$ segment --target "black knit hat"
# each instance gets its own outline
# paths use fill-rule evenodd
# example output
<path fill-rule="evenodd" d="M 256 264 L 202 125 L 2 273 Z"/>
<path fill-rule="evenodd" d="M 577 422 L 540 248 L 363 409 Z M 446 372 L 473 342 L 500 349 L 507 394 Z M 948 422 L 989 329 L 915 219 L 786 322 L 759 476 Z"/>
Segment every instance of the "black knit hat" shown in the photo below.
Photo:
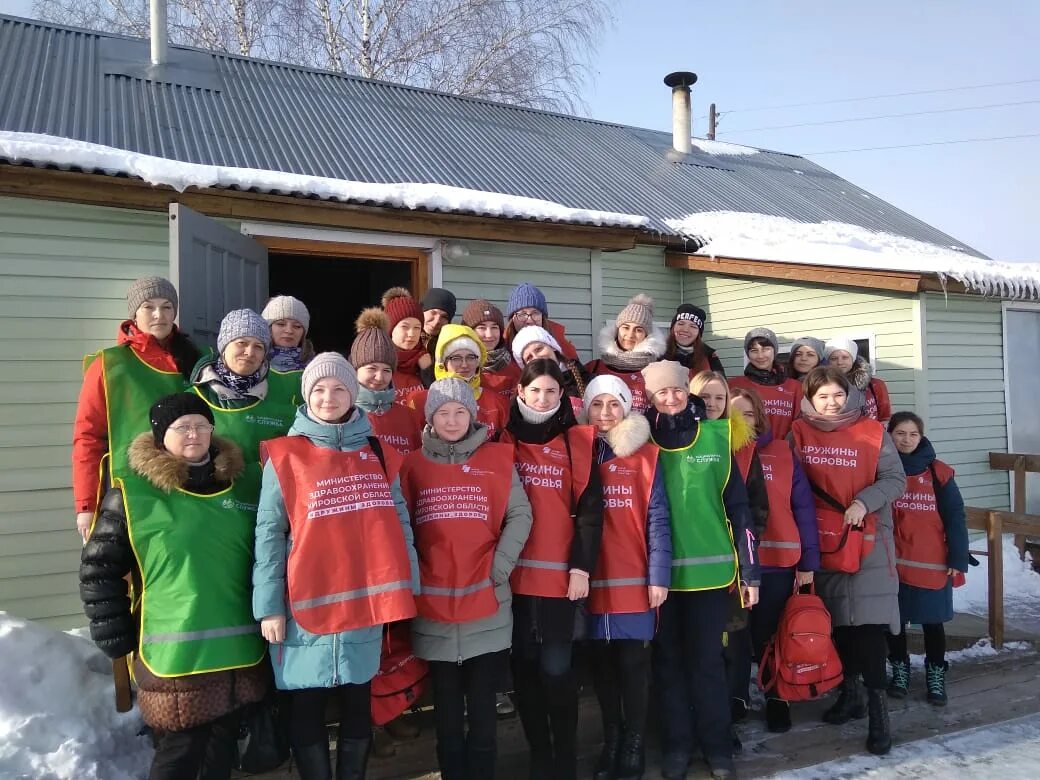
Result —
<path fill-rule="evenodd" d="M 440 309 L 446 312 L 449 321 L 453 319 L 456 313 L 457 303 L 455 295 L 447 289 L 441 288 L 430 288 L 422 298 L 421 305 L 423 312 L 433 309 Z"/>
<path fill-rule="evenodd" d="M 152 406 L 149 413 L 149 418 L 156 445 L 162 447 L 164 438 L 168 428 L 180 417 L 191 414 L 199 414 L 206 418 L 211 425 L 215 422 L 212 411 L 208 404 L 194 392 L 183 392 L 165 396 L 156 401 Z"/>
<path fill-rule="evenodd" d="M 703 332 L 706 321 L 706 314 L 704 310 L 692 304 L 686 303 L 682 303 L 676 310 L 671 322 L 671 327 L 679 320 L 689 321 Z"/>

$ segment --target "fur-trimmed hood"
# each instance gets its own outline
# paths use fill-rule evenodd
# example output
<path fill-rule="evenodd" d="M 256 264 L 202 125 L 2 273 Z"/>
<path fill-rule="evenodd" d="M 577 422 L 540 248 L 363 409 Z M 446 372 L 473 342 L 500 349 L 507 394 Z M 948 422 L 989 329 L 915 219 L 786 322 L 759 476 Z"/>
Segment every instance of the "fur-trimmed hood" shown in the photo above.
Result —
<path fill-rule="evenodd" d="M 857 357 L 852 367 L 847 375 L 848 380 L 860 391 L 865 391 L 869 383 L 872 376 L 872 371 L 869 363 L 864 357 Z"/>
<path fill-rule="evenodd" d="M 648 333 L 646 338 L 629 351 L 622 350 L 616 339 L 618 327 L 613 324 L 608 324 L 599 331 L 598 342 L 601 359 L 610 367 L 627 371 L 638 370 L 653 362 L 660 360 L 667 350 L 666 335 L 655 325 Z"/>
<path fill-rule="evenodd" d="M 617 457 L 627 457 L 635 452 L 650 440 L 650 424 L 642 414 L 632 413 L 605 434 L 606 442 Z"/>
<path fill-rule="evenodd" d="M 157 446 L 152 433 L 146 431 L 135 438 L 128 449 L 128 460 L 130 468 L 158 488 L 167 493 L 182 486 L 187 481 L 189 473 L 189 464 Z M 213 459 L 215 477 L 219 482 L 230 483 L 240 475 L 244 469 L 244 459 L 240 448 L 230 440 L 213 435 L 211 449 L 216 447 L 216 453 Z"/>

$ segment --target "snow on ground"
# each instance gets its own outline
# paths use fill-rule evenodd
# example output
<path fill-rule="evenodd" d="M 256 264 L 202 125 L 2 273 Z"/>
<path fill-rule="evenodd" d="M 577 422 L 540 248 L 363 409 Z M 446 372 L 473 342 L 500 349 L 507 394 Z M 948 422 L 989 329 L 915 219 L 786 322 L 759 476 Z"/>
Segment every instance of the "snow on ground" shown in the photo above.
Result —
<path fill-rule="evenodd" d="M 1025 561 L 1021 560 L 1012 536 L 1004 535 L 1003 542 L 1004 609 L 1006 621 L 1012 625 L 1040 630 L 1040 574 L 1033 570 L 1031 556 L 1027 555 Z M 988 614 L 988 557 L 979 556 L 980 565 L 969 569 L 964 586 L 954 589 L 953 603 L 955 611 L 984 616 Z"/>
<path fill-rule="evenodd" d="M 0 612 L 0 700 L 0 777 L 40 780 L 129 780 L 146 776 L 153 755 L 149 738 L 136 736 L 143 725 L 136 710 L 121 715 L 115 711 L 111 663 L 89 640 Z"/>
<path fill-rule="evenodd" d="M 692 143 L 693 147 L 704 153 L 716 155 L 751 155 L 759 153 L 759 149 L 752 147 L 707 139 L 693 138 Z"/>
<path fill-rule="evenodd" d="M 847 778 L 999 778 L 1003 780 L 1034 780 L 1040 772 L 1040 713 L 1010 721 L 898 745 L 886 757 L 877 757 L 864 753 L 797 770 L 780 773 L 773 776 L 795 780 L 836 780 Z"/>
<path fill-rule="evenodd" d="M 645 227 L 649 221 L 645 216 L 572 208 L 550 201 L 427 183 L 368 183 L 273 171 L 187 163 L 80 141 L 40 134 L 0 131 L 0 156 L 8 160 L 138 177 L 154 185 L 167 185 L 181 193 L 189 187 L 218 187 L 252 189 L 280 194 L 297 194 L 351 202 L 401 208 L 478 214 L 488 216 L 635 228 Z"/>
<path fill-rule="evenodd" d="M 952 666 L 959 663 L 994 657 L 1012 652 L 1023 652 L 1032 651 L 1033 647 L 1030 642 L 1005 642 L 1002 648 L 998 650 L 992 644 L 991 639 L 987 637 L 981 639 L 971 646 L 960 650 L 946 652 L 946 659 Z M 911 666 L 925 668 L 925 655 L 910 654 Z"/>
<path fill-rule="evenodd" d="M 800 222 L 787 218 L 747 212 L 715 211 L 694 213 L 679 219 L 665 220 L 670 227 L 686 237 L 706 242 L 697 252 L 703 255 L 867 269 L 935 273 L 942 279 L 949 277 L 978 292 L 1016 297 L 1040 297 L 1040 263 L 1003 263 L 981 259 L 961 251 L 956 247 L 945 247 L 835 221 L 815 223 Z"/>

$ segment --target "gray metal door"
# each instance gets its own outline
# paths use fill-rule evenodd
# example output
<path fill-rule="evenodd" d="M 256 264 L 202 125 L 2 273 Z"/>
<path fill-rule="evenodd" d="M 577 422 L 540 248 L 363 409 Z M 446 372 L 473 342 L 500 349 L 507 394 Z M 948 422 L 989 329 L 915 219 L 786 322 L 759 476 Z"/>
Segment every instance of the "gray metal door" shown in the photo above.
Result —
<path fill-rule="evenodd" d="M 1007 414 L 1009 429 L 1009 449 L 1014 452 L 1026 454 L 1040 453 L 1040 416 L 1037 412 L 1037 388 L 1040 381 L 1040 310 L 1029 308 L 1009 308 L 1005 309 L 1005 378 L 1008 406 Z M 1040 512 L 1040 475 L 1027 475 L 1027 492 L 1026 511 L 1032 513 Z"/>
<path fill-rule="evenodd" d="M 180 300 L 179 327 L 200 346 L 215 346 L 221 320 L 228 311 L 240 308 L 251 308 L 259 312 L 268 299 L 269 274 L 267 249 L 262 244 L 178 203 L 169 205 L 171 279 L 177 288 Z"/>

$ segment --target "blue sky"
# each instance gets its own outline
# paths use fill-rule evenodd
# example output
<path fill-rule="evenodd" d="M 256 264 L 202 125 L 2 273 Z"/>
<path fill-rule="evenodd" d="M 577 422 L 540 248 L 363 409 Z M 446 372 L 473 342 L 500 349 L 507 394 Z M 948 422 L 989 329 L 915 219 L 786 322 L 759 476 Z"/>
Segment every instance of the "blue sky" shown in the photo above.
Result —
<path fill-rule="evenodd" d="M 876 0 L 869 4 L 833 0 L 617 0 L 616 23 L 604 39 L 595 58 L 586 96 L 590 117 L 665 130 L 670 129 L 670 95 L 661 78 L 672 70 L 694 70 L 700 77 L 693 94 L 696 135 L 705 135 L 708 104 L 714 100 L 722 114 L 718 138 L 797 154 L 1036 133 L 1040 132 L 1040 51 L 1034 38 L 1040 27 L 1040 3 L 1033 0 Z M 813 160 L 998 260 L 1040 260 L 1034 241 L 1040 183 L 1040 137 L 1020 139 L 811 156 Z M 1001 107 L 772 130 L 757 129 L 782 125 L 1010 103 Z M 940 89 L 946 92 L 769 110 L 750 109 Z M 29 15 L 32 0 L 0 0 L 0 12 Z M 1031 83 L 974 89 L 955 88 L 1031 79 Z"/>

